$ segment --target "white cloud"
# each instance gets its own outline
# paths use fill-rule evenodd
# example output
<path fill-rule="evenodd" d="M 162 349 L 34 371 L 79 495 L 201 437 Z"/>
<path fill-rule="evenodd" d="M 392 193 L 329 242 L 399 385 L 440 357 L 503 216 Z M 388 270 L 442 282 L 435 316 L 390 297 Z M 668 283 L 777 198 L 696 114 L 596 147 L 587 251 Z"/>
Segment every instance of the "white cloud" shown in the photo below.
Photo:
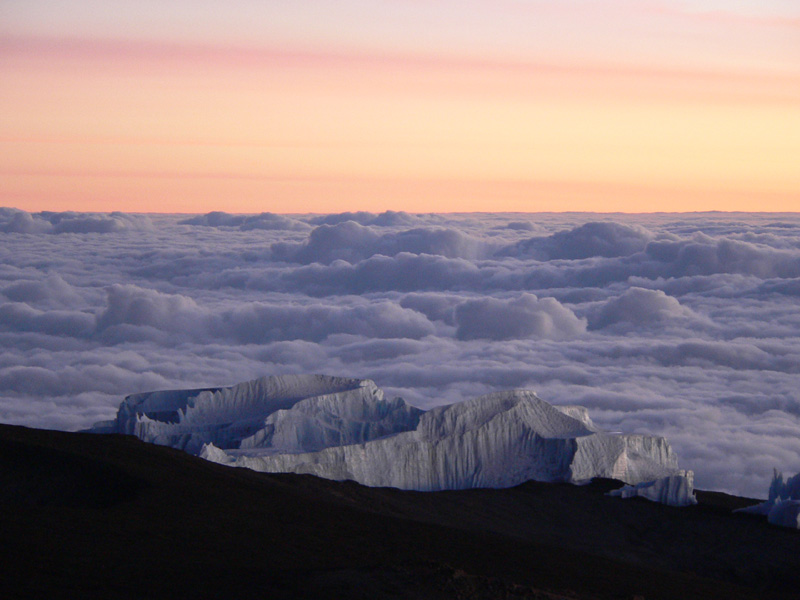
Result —
<path fill-rule="evenodd" d="M 123 395 L 150 389 L 232 384 L 266 374 L 314 372 L 374 378 L 381 387 L 425 408 L 503 389 L 530 387 L 551 403 L 586 404 L 599 425 L 668 436 L 685 466 L 696 471 L 696 486 L 763 495 L 773 466 L 788 472 L 800 472 L 800 397 L 796 386 L 800 367 L 800 218 L 795 215 L 630 215 L 603 221 L 592 215 L 427 215 L 355 213 L 309 216 L 208 214 L 197 217 L 37 213 L 0 208 L 0 421 L 76 430 L 113 415 Z"/>
<path fill-rule="evenodd" d="M 474 259 L 483 253 L 487 244 L 456 229 L 448 228 L 417 228 L 387 233 L 375 228 L 361 225 L 354 221 L 348 220 L 331 225 L 323 224 L 313 229 L 304 243 L 276 243 L 272 248 L 274 255 L 277 259 L 305 264 L 318 263 L 329 264 L 337 260 L 352 263 L 377 255 L 395 256 L 401 253 L 423 254 L 457 258 Z"/>
<path fill-rule="evenodd" d="M 655 236 L 642 226 L 603 221 L 604 222 L 590 222 L 571 229 L 560 231 L 548 236 L 525 240 L 506 250 L 506 253 L 518 256 L 526 256 L 541 260 L 564 259 L 581 259 L 593 257 L 613 257 L 628 256 L 644 250 L 647 243 Z"/>
<path fill-rule="evenodd" d="M 262 213 L 258 215 L 237 215 L 216 211 L 182 220 L 180 224 L 211 227 L 235 227 L 242 231 L 258 229 L 265 230 L 304 231 L 311 229 L 309 225 L 301 221 L 284 216 L 271 213 Z"/>
<path fill-rule="evenodd" d="M 97 330 L 103 332 L 112 329 L 117 335 L 117 344 L 122 340 L 118 336 L 123 330 L 137 339 L 136 327 L 179 335 L 182 340 L 227 340 L 241 344 L 264 343 L 280 340 L 305 340 L 320 341 L 334 334 L 348 333 L 373 338 L 408 338 L 417 339 L 433 333 L 435 328 L 424 315 L 387 301 L 350 306 L 308 305 L 280 305 L 252 302 L 237 304 L 234 308 L 214 309 L 199 305 L 191 298 L 181 295 L 164 293 L 131 285 L 115 285 L 108 288 L 108 306 L 97 316 Z"/>
<path fill-rule="evenodd" d="M 523 294 L 518 297 L 508 300 L 484 298 L 469 300 L 455 307 L 455 321 L 457 325 L 457 337 L 462 340 L 479 339 L 489 339 L 500 340 L 528 338 L 563 339 L 577 336 L 586 331 L 586 320 L 578 318 L 573 312 L 552 298 L 538 299 L 534 294 Z"/>
<path fill-rule="evenodd" d="M 677 299 L 667 295 L 662 291 L 631 287 L 621 295 L 606 302 L 599 309 L 594 312 L 590 321 L 592 328 L 598 329 L 621 323 L 642 327 L 660 326 L 666 322 L 678 320 L 697 320 L 697 316 L 689 309 L 681 305 Z"/>
<path fill-rule="evenodd" d="M 44 233 L 116 233 L 127 230 L 138 230 L 147 231 L 152 230 L 152 224 L 147 216 L 141 215 L 130 215 L 122 213 L 99 214 L 68 212 L 50 212 L 30 213 L 16 209 L 0 208 L 0 232 L 33 234 Z"/>

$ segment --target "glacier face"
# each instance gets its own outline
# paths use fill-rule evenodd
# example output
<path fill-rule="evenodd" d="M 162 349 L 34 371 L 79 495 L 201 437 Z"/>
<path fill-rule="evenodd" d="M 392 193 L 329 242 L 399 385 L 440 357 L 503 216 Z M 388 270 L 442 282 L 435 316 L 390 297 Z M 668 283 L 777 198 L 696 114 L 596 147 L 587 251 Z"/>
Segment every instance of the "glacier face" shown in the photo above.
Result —
<path fill-rule="evenodd" d="M 201 454 L 204 458 L 233 466 L 247 467 L 257 471 L 306 473 L 337 480 L 354 480 L 369 486 L 382 486 L 425 491 L 482 487 L 510 487 L 528 480 L 580 482 L 595 477 L 613 477 L 632 483 L 666 476 L 677 470 L 677 460 L 665 438 L 636 435 L 616 435 L 597 432 L 584 410 L 574 407 L 555 407 L 543 401 L 530 391 L 511 391 L 493 394 L 428 411 L 421 416 L 415 429 L 364 443 L 330 447 L 314 452 L 288 453 L 267 453 L 233 449 L 223 450 L 213 445 L 206 446 Z"/>
<path fill-rule="evenodd" d="M 614 478 L 633 484 L 668 477 L 678 471 L 677 459 L 664 437 L 612 434 L 598 431 L 584 407 L 550 405 L 530 391 L 519 390 L 496 393 L 423 412 L 398 399 L 387 400 L 373 381 L 313 375 L 268 376 L 229 387 L 145 393 L 128 396 L 121 405 L 115 422 L 99 424 L 96 431 L 133 434 L 146 441 L 179 448 L 215 462 L 266 472 L 306 473 L 337 480 L 354 480 L 367 486 L 383 486 L 425 491 L 482 487 L 510 487 L 528 480 L 581 482 L 596 477 Z"/>
<path fill-rule="evenodd" d="M 195 454 L 200 452 L 204 444 L 211 443 L 222 449 L 244 448 L 266 452 L 298 452 L 319 450 L 330 445 L 357 443 L 415 428 L 423 411 L 407 405 L 402 399 L 386 400 L 382 392 L 372 381 L 319 375 L 284 375 L 260 378 L 228 387 L 154 392 L 130 395 L 122 402 L 115 422 L 98 424 L 96 432 L 114 432 L 134 435 L 145 441 L 177 448 Z"/>

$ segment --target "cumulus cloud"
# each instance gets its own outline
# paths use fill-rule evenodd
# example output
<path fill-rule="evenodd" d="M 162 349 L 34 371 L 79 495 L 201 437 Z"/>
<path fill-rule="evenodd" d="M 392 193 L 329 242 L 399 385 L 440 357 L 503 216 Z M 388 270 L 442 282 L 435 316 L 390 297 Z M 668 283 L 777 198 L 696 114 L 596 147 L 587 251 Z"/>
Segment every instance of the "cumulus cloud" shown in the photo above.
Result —
<path fill-rule="evenodd" d="M 209 227 L 234 227 L 243 231 L 258 230 L 305 231 L 311 228 L 308 224 L 292 218 L 271 213 L 262 213 L 258 215 L 236 215 L 218 211 L 214 211 L 203 215 L 199 215 L 179 222 L 182 224 Z"/>
<path fill-rule="evenodd" d="M 29 213 L 21 210 L 4 207 L 0 209 L 0 231 L 7 233 L 27 233 L 25 234 L 50 232 L 52 229 L 52 224 L 48 221 L 42 218 L 36 218 Z"/>
<path fill-rule="evenodd" d="M 536 230 L 535 226 L 529 221 L 512 221 L 504 225 L 506 229 L 521 231 L 527 231 L 531 232 Z"/>
<path fill-rule="evenodd" d="M 152 230 L 152 224 L 149 218 L 143 215 L 133 215 L 117 212 L 106 214 L 99 214 L 68 212 L 54 212 L 46 211 L 38 213 L 30 213 L 16 209 L 2 208 L 0 212 L 0 231 L 7 233 L 25 233 L 29 234 L 44 233 L 114 233 L 129 230 Z"/>
<path fill-rule="evenodd" d="M 527 256 L 541 260 L 562 259 L 580 259 L 594 257 L 611 257 L 628 256 L 641 251 L 654 236 L 644 227 L 613 222 L 590 222 L 571 229 L 557 232 L 549 236 L 528 239 L 520 242 L 512 247 L 505 249 L 506 254 L 518 256 Z"/>
<path fill-rule="evenodd" d="M 7 331 L 32 332 L 39 332 L 51 335 L 78 337 L 85 337 L 93 331 L 94 319 L 92 315 L 75 311 L 51 310 L 47 311 L 37 310 L 24 303 L 11 302 L 0 304 L 0 327 Z"/>
<path fill-rule="evenodd" d="M 464 300 L 457 296 L 452 296 L 440 293 L 408 293 L 400 301 L 401 306 L 414 310 L 426 315 L 430 321 L 441 321 L 449 325 L 456 325 L 455 308 Z"/>
<path fill-rule="evenodd" d="M 522 294 L 521 296 L 508 300 L 489 298 L 469 300 L 455 307 L 455 321 L 457 325 L 457 335 L 460 340 L 481 339 L 481 338 L 499 340 L 530 338 L 563 339 L 576 336 L 586 331 L 587 324 L 585 319 L 580 319 L 570 310 L 552 298 L 538 298 L 532 294 Z"/>
<path fill-rule="evenodd" d="M 800 397 L 796 388 L 800 362 L 800 216 L 752 214 L 621 215 L 604 221 L 593 215 L 412 215 L 397 212 L 326 215 L 235 215 L 212 213 L 195 217 L 29 212 L 0 208 L 0 421 L 75 430 L 113 416 L 123 395 L 154 389 L 226 385 L 268 374 L 313 372 L 372 378 L 387 391 L 427 408 L 503 389 L 532 388 L 551 403 L 589 405 L 594 422 L 608 429 L 664 435 L 670 439 L 683 465 L 696 471 L 696 486 L 746 494 L 764 493 L 773 466 L 788 472 L 800 471 Z"/>
<path fill-rule="evenodd" d="M 76 306 L 83 303 L 83 299 L 75 288 L 69 284 L 60 275 L 55 274 L 34 280 L 19 280 L 0 288 L 0 292 L 8 299 L 19 302 L 25 302 L 32 305 L 53 308 L 68 306 Z"/>
<path fill-rule="evenodd" d="M 272 248 L 276 258 L 294 262 L 307 263 L 317 262 L 329 263 L 335 260 L 343 260 L 349 262 L 356 262 L 367 254 L 375 254 L 371 249 L 377 246 L 381 237 L 376 231 L 352 221 L 347 221 L 333 225 L 322 225 L 313 229 L 306 242 L 296 244 L 290 243 L 276 243 Z"/>
<path fill-rule="evenodd" d="M 377 214 L 364 211 L 339 213 L 335 214 L 320 215 L 309 218 L 307 222 L 317 225 L 335 225 L 351 221 L 366 226 L 393 227 L 412 227 L 435 223 L 443 222 L 444 218 L 438 215 L 416 215 L 401 211 L 390 211 Z"/>
<path fill-rule="evenodd" d="M 287 243 L 279 243 L 272 246 L 275 257 L 283 260 L 307 264 L 315 262 L 327 264 L 340 259 L 354 264 L 363 259 L 376 255 L 394 256 L 400 253 L 427 254 L 449 257 L 478 258 L 486 244 L 458 230 L 443 228 L 418 228 L 397 232 L 383 233 L 370 227 L 363 226 L 353 221 L 345 221 L 334 225 L 323 224 L 312 230 L 307 241 L 299 244 Z"/>
<path fill-rule="evenodd" d="M 40 213 L 44 219 L 48 220 L 53 226 L 52 233 L 111 233 L 129 230 L 152 230 L 152 225 L 148 217 L 141 215 L 129 215 L 122 213 L 117 213 L 94 215 L 90 215 L 79 213 L 68 212 L 66 213 Z"/>
<path fill-rule="evenodd" d="M 259 343 L 283 339 L 322 340 L 332 335 L 345 333 L 374 338 L 406 338 L 419 339 L 434 332 L 433 326 L 424 315 L 401 307 L 391 302 L 380 302 L 367 305 L 347 307 L 313 306 L 279 306 L 259 304 L 251 304 L 219 315 L 213 322 L 213 331 L 223 334 L 232 332 L 237 340 L 247 343 Z"/>
<path fill-rule="evenodd" d="M 97 316 L 97 330 L 119 341 L 130 336 L 140 340 L 143 333 L 134 328 L 145 328 L 145 336 L 151 332 L 168 332 L 189 340 L 226 339 L 241 343 L 264 343 L 280 340 L 306 340 L 319 341 L 336 334 L 352 334 L 375 338 L 421 338 L 434 332 L 433 324 L 423 315 L 388 301 L 352 306 L 298 305 L 277 305 L 253 302 L 240 304 L 234 307 L 214 310 L 197 304 L 193 299 L 182 295 L 164 293 L 131 285 L 116 285 L 109 287 L 107 307 Z"/>
<path fill-rule="evenodd" d="M 650 327 L 661 322 L 696 318 L 695 314 L 689 309 L 681 305 L 679 301 L 660 290 L 645 289 L 638 287 L 632 287 L 619 296 L 603 304 L 601 308 L 593 313 L 590 322 L 592 328 L 597 329 L 620 323 L 626 323 L 638 326 Z"/>
<path fill-rule="evenodd" d="M 208 310 L 201 309 L 192 298 L 176 294 L 166 294 L 132 285 L 115 284 L 107 289 L 108 296 L 107 307 L 97 316 L 97 328 L 103 330 L 120 325 L 144 326 L 174 332 L 201 332 L 207 328 L 206 322 L 209 316 Z"/>
<path fill-rule="evenodd" d="M 656 241 L 648 244 L 644 252 L 651 258 L 664 264 L 662 270 L 672 276 L 710 275 L 718 273 L 735 273 L 765 278 L 775 277 L 782 278 L 793 278 L 800 277 L 800 254 L 795 250 L 778 249 L 768 246 L 729 239 L 716 239 L 698 232 L 689 240 L 682 239 L 678 240 Z"/>
<path fill-rule="evenodd" d="M 282 291 L 301 290 L 311 295 L 352 294 L 389 291 L 464 290 L 479 289 L 482 283 L 491 275 L 473 262 L 463 259 L 450 259 L 440 256 L 401 253 L 393 257 L 373 256 L 354 265 L 344 261 L 335 261 L 329 265 L 315 264 L 281 271 L 269 277 L 248 277 L 247 285 L 256 289 Z"/>

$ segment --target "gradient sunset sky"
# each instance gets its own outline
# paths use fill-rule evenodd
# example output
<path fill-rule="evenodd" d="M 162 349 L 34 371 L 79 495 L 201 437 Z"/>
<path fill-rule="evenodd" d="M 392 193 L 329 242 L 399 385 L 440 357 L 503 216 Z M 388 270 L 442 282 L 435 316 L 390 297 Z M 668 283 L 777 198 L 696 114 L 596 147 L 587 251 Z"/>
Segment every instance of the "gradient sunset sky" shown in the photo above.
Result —
<path fill-rule="evenodd" d="M 613 0 L 609 1 L 551 0 L 280 0 L 6 0 L 0 3 L 0 204 L 24 209 L 153 212 L 337 212 L 350 210 L 463 211 L 800 211 L 800 4 L 795 0 Z"/>

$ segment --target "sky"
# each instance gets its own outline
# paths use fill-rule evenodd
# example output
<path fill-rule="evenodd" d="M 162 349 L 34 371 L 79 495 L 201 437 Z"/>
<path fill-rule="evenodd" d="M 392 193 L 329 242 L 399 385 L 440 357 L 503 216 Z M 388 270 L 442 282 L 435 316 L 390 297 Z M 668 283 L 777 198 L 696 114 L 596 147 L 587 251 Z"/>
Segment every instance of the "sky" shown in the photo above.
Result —
<path fill-rule="evenodd" d="M 429 408 L 504 390 L 529 388 L 550 404 L 586 406 L 593 421 L 604 430 L 665 436 L 676 451 L 681 468 L 694 470 L 696 487 L 765 498 L 774 467 L 788 475 L 800 472 L 800 219 L 797 213 L 707 213 L 616 215 L 569 213 L 414 214 L 401 212 L 302 215 L 209 213 L 197 215 L 149 215 L 122 213 L 33 212 L 5 208 L 0 211 L 0 422 L 74 431 L 113 417 L 126 394 L 159 390 L 225 386 L 269 375 L 308 373 L 371 379 L 391 398 L 399 395 L 415 406 Z"/>
<path fill-rule="evenodd" d="M 198 213 L 221 210 L 233 213 L 325 213 L 362 210 L 375 212 L 558 211 L 635 212 L 715 210 L 800 211 L 800 4 L 793 0 L 684 1 L 670 0 L 458 0 L 318 0 L 299 2 L 268 0 L 73 0 L 4 0 L 0 12 L 0 204 L 31 211 L 54 210 Z"/>

